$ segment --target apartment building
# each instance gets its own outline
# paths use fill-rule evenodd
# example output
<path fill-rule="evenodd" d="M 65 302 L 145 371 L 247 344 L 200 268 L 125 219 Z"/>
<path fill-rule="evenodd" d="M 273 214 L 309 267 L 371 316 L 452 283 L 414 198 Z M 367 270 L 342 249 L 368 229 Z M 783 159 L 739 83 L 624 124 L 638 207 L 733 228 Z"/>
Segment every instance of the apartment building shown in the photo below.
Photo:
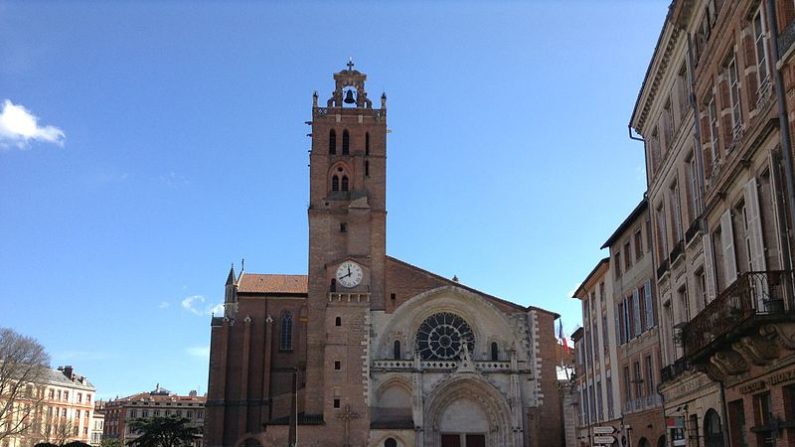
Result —
<path fill-rule="evenodd" d="M 795 358 L 791 248 L 792 184 L 792 150 L 788 134 L 791 129 L 793 76 L 790 66 L 795 30 L 795 4 L 790 0 L 763 1 L 675 0 L 671 5 L 629 124 L 645 141 L 649 204 L 652 218 L 655 277 L 660 314 L 661 376 L 669 445 L 740 446 L 784 446 L 795 442 Z"/>
<path fill-rule="evenodd" d="M 573 297 L 582 300 L 583 327 L 573 334 L 577 359 L 575 367 L 576 375 L 575 384 L 579 398 L 579 423 L 577 431 L 577 438 L 583 445 L 591 445 L 600 427 L 612 427 L 620 429 L 620 404 L 618 382 L 615 326 L 611 324 L 615 317 L 611 299 L 610 258 L 605 258 L 598 262 L 576 291 Z"/>
<path fill-rule="evenodd" d="M 615 368 L 620 391 L 621 419 L 624 435 L 631 446 L 648 446 L 665 444 L 665 424 L 663 416 L 662 400 L 657 388 L 660 381 L 661 350 L 659 340 L 659 314 L 655 297 L 656 288 L 653 271 L 651 225 L 648 204 L 645 196 L 601 247 L 609 249 L 611 287 L 612 293 L 606 299 L 608 307 L 614 309 L 616 334 L 615 338 L 617 361 Z"/>
<path fill-rule="evenodd" d="M 90 439 L 89 444 L 93 446 L 100 446 L 102 442 L 104 431 L 104 412 L 95 406 L 95 410 L 92 416 L 91 426 L 89 431 L 90 435 Z"/>
<path fill-rule="evenodd" d="M 93 411 L 92 399 L 95 393 L 95 388 L 86 377 L 76 374 L 71 366 L 64 366 L 57 369 L 46 369 L 40 383 L 29 385 L 25 401 L 17 404 L 36 407 L 31 413 L 33 422 L 27 430 L 19 435 L 5 438 L 2 443 L 2 447 L 15 447 L 32 446 L 37 443 L 48 442 L 61 444 L 72 441 L 88 442 L 90 438 L 89 429 Z"/>
<path fill-rule="evenodd" d="M 188 419 L 191 426 L 204 427 L 206 396 L 198 396 L 195 390 L 186 395 L 178 395 L 163 388 L 158 384 L 154 390 L 108 401 L 104 403 L 105 420 L 104 425 L 104 438 L 119 439 L 122 445 L 126 445 L 140 435 L 130 427 L 130 422 L 136 419 L 144 419 L 154 417 L 162 417 L 175 416 Z M 200 447 L 205 444 L 200 439 L 194 442 L 194 447 Z"/>

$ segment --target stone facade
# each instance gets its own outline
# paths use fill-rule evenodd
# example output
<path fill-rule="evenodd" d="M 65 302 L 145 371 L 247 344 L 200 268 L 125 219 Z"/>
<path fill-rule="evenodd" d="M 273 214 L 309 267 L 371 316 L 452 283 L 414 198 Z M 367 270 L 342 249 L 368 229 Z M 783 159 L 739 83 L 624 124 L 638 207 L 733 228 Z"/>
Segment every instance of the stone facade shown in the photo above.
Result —
<path fill-rule="evenodd" d="M 792 271 L 792 215 L 794 209 L 792 147 L 788 132 L 793 128 L 793 45 L 795 33 L 795 6 L 791 0 L 759 1 L 675 0 L 671 5 L 632 116 L 631 126 L 645 141 L 649 204 L 653 224 L 654 260 L 663 362 L 661 390 L 671 445 L 740 446 L 780 446 L 795 443 L 795 432 L 790 427 L 795 418 L 789 367 L 795 360 L 795 345 L 789 345 L 795 326 L 795 307 Z"/>
<path fill-rule="evenodd" d="M 310 165 L 309 252 L 309 275 L 267 275 L 229 272 L 224 315 L 213 319 L 206 432 L 208 446 L 282 446 L 294 441 L 306 446 L 563 446 L 561 397 L 556 376 L 557 357 L 554 324 L 557 315 L 539 308 L 522 306 L 484 293 L 386 255 L 386 96 L 381 96 L 379 109 L 374 107 L 365 90 L 366 76 L 351 65 L 334 75 L 335 89 L 324 107 L 319 105 L 317 93 L 313 97 Z"/>
<path fill-rule="evenodd" d="M 40 383 L 31 385 L 31 394 L 28 401 L 20 404 L 36 407 L 31 414 L 33 422 L 26 432 L 3 439 L 2 447 L 15 447 L 32 446 L 37 443 L 46 442 L 61 444 L 73 441 L 89 443 L 91 422 L 93 415 L 93 400 L 96 390 L 86 377 L 75 373 L 72 366 L 63 366 L 56 369 L 46 369 Z"/>

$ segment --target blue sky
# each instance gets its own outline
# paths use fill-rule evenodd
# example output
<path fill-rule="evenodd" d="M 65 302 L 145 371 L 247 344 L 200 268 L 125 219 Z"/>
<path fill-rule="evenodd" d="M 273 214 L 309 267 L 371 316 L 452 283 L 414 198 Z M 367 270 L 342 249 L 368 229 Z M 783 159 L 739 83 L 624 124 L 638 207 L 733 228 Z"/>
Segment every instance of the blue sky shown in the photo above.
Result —
<path fill-rule="evenodd" d="M 369 96 L 388 95 L 388 254 L 495 295 L 561 313 L 567 334 L 580 322 L 578 301 L 568 297 L 605 252 L 598 249 L 641 198 L 645 187 L 642 145 L 627 138 L 627 123 L 667 10 L 668 1 L 558 1 L 524 2 L 14 2 L 0 1 L 0 298 L 0 324 L 37 338 L 51 354 L 53 366 L 71 364 L 97 386 L 99 396 L 107 398 L 152 389 L 156 383 L 174 391 L 206 390 L 209 311 L 222 301 L 228 265 L 245 257 L 248 272 L 305 274 L 307 266 L 308 138 L 312 91 L 325 100 L 333 89 L 332 73 L 344 68 L 349 56 L 368 77 Z"/>

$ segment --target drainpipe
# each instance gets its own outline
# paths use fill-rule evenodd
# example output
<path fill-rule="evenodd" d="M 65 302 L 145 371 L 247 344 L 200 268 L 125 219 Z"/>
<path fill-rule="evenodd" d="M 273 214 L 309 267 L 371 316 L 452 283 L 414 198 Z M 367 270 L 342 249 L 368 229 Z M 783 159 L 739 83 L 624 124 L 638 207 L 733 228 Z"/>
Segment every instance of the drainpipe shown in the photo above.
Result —
<path fill-rule="evenodd" d="M 728 429 L 729 426 L 727 404 L 725 397 L 725 386 L 722 380 L 718 382 L 720 386 L 721 409 L 722 415 L 722 431 L 724 446 L 732 447 L 732 440 L 729 436 Z"/>
<path fill-rule="evenodd" d="M 780 63 L 780 50 L 778 46 L 778 28 L 775 7 L 775 0 L 767 0 L 767 9 L 768 25 L 771 35 L 769 39 L 771 52 L 775 62 L 775 88 L 781 138 L 782 154 L 782 161 L 784 168 L 786 187 L 786 199 L 788 203 L 790 224 L 795 225 L 795 184 L 793 177 L 792 149 L 788 116 L 787 118 L 786 96 L 784 92 L 784 83 Z M 792 246 L 792 230 L 786 226 L 786 217 L 784 224 L 786 240 L 786 245 L 789 249 L 788 256 L 783 256 L 786 270 L 792 270 L 791 250 Z"/>
<path fill-rule="evenodd" d="M 644 162 L 646 161 L 645 146 L 646 140 L 641 137 L 637 137 L 633 135 L 631 122 L 628 126 L 628 132 L 629 138 L 636 141 L 640 141 L 644 143 Z M 650 175 L 648 167 L 648 163 L 646 163 L 645 169 L 647 185 L 647 191 L 650 184 Z"/>

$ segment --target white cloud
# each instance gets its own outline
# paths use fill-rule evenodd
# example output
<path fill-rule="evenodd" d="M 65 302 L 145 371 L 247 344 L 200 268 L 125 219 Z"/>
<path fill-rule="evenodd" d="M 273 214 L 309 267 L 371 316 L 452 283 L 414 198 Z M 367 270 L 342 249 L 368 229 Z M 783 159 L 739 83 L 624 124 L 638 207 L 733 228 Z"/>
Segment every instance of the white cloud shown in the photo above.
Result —
<path fill-rule="evenodd" d="M 203 316 L 208 316 L 214 313 L 217 314 L 223 312 L 223 304 L 220 303 L 216 304 L 205 304 L 206 298 L 200 295 L 195 295 L 184 298 L 181 302 L 181 307 L 185 310 L 196 315 Z"/>
<path fill-rule="evenodd" d="M 64 132 L 59 128 L 49 125 L 41 127 L 38 123 L 38 118 L 23 106 L 12 103 L 9 99 L 5 99 L 0 112 L 0 147 L 8 147 L 15 146 L 21 149 L 26 148 L 32 140 L 47 142 L 56 144 L 62 147 L 65 137 Z"/>
<path fill-rule="evenodd" d="M 170 303 L 164 301 L 160 303 L 158 307 L 160 309 L 164 309 L 169 307 L 170 305 Z"/>
<path fill-rule="evenodd" d="M 190 356 L 205 359 L 209 359 L 210 350 L 209 346 L 195 346 L 186 348 L 186 353 Z"/>
<path fill-rule="evenodd" d="M 221 303 L 219 303 L 209 309 L 209 313 L 211 314 L 220 315 L 222 314 L 224 310 L 224 305 Z"/>

